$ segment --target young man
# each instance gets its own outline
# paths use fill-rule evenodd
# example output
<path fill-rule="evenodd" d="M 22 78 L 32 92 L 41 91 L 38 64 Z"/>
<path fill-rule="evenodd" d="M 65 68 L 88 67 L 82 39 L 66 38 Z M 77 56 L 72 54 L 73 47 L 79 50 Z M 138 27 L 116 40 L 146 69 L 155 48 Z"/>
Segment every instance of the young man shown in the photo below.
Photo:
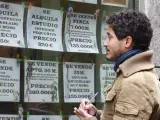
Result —
<path fill-rule="evenodd" d="M 102 111 L 98 110 L 93 104 L 86 104 L 90 101 L 86 100 L 82 100 L 82 101 L 78 109 L 74 111 L 78 116 L 81 120 L 97 120 L 99 115 L 101 120 L 158 120 L 159 115 L 160 101 L 160 89 L 159 84 L 158 77 L 155 72 L 153 63 L 151 61 L 153 53 L 149 48 L 153 32 L 150 22 L 146 15 L 137 11 L 125 10 L 111 15 L 107 21 L 107 23 L 109 26 L 107 31 L 108 37 L 105 44 L 106 48 L 106 56 L 107 60 L 116 62 L 115 63 L 114 69 L 117 74 L 117 76 L 111 87 L 107 87 L 105 93 L 105 99 L 104 106 Z"/>

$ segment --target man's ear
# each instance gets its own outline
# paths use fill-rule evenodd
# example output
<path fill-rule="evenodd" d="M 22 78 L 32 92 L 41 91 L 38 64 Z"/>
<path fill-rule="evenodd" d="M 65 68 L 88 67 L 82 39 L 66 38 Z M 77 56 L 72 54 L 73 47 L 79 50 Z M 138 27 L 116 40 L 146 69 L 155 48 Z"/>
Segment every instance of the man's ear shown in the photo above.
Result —
<path fill-rule="evenodd" d="M 125 47 L 128 48 L 132 48 L 133 46 L 133 40 L 131 36 L 127 36 L 125 39 Z"/>

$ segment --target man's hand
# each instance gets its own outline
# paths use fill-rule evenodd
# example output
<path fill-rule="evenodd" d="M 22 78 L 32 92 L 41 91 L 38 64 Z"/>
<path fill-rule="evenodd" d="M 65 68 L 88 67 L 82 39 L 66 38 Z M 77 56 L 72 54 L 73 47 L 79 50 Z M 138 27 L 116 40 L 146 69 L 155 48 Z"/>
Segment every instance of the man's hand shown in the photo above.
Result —
<path fill-rule="evenodd" d="M 97 108 L 93 104 L 89 103 L 89 100 L 86 99 L 82 100 L 82 102 L 80 103 L 79 110 L 81 109 L 87 112 L 85 112 L 93 116 L 97 113 Z M 88 103 L 89 103 L 89 104 Z"/>
<path fill-rule="evenodd" d="M 75 109 L 74 112 L 80 119 L 81 120 L 88 120 L 93 117 L 93 116 L 89 114 L 84 110 L 80 108 L 81 109 Z"/>

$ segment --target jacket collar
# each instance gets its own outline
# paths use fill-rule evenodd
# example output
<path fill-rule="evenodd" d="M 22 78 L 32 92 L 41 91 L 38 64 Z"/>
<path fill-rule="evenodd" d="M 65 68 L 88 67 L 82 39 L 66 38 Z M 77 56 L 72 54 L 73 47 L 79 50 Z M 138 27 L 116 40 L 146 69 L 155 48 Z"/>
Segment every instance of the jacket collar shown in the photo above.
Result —
<path fill-rule="evenodd" d="M 121 63 L 122 63 L 129 58 L 133 56 L 142 52 L 140 49 L 132 49 L 128 51 L 123 54 L 117 59 L 115 64 L 114 67 L 114 71 L 117 71 L 118 68 Z"/>
<path fill-rule="evenodd" d="M 117 69 L 117 72 L 120 72 L 121 71 L 124 76 L 127 77 L 139 71 L 148 70 L 153 69 L 154 67 L 153 62 L 152 64 L 152 59 L 153 51 L 151 50 L 147 51 L 146 51 L 135 55 L 126 60 L 121 64 L 119 65 L 119 69 Z"/>

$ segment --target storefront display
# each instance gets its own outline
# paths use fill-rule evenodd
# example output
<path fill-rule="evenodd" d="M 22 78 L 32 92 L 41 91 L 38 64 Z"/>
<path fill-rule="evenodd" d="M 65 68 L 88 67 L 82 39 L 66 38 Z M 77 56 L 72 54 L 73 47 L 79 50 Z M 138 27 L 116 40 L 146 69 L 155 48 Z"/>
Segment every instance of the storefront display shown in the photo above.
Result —
<path fill-rule="evenodd" d="M 97 91 L 99 93 L 96 98 L 91 102 L 98 108 L 102 108 L 104 99 L 103 96 L 104 87 L 110 84 L 115 76 L 113 69 L 113 64 L 106 60 L 105 56 L 106 51 L 103 45 L 107 37 L 106 31 L 108 26 L 107 26 L 103 17 L 108 15 L 113 12 L 117 12 L 125 8 L 134 9 L 133 0 L 119 1 L 119 2 L 103 0 L 43 0 L 0 0 L 0 71 L 0 117 L 4 119 L 21 120 L 79 120 L 79 118 L 73 114 L 74 107 L 78 107 L 81 100 L 85 98 L 88 99 L 92 98 Z M 108 1 L 113 4 L 108 5 Z M 105 10 L 105 14 L 102 14 Z"/>

